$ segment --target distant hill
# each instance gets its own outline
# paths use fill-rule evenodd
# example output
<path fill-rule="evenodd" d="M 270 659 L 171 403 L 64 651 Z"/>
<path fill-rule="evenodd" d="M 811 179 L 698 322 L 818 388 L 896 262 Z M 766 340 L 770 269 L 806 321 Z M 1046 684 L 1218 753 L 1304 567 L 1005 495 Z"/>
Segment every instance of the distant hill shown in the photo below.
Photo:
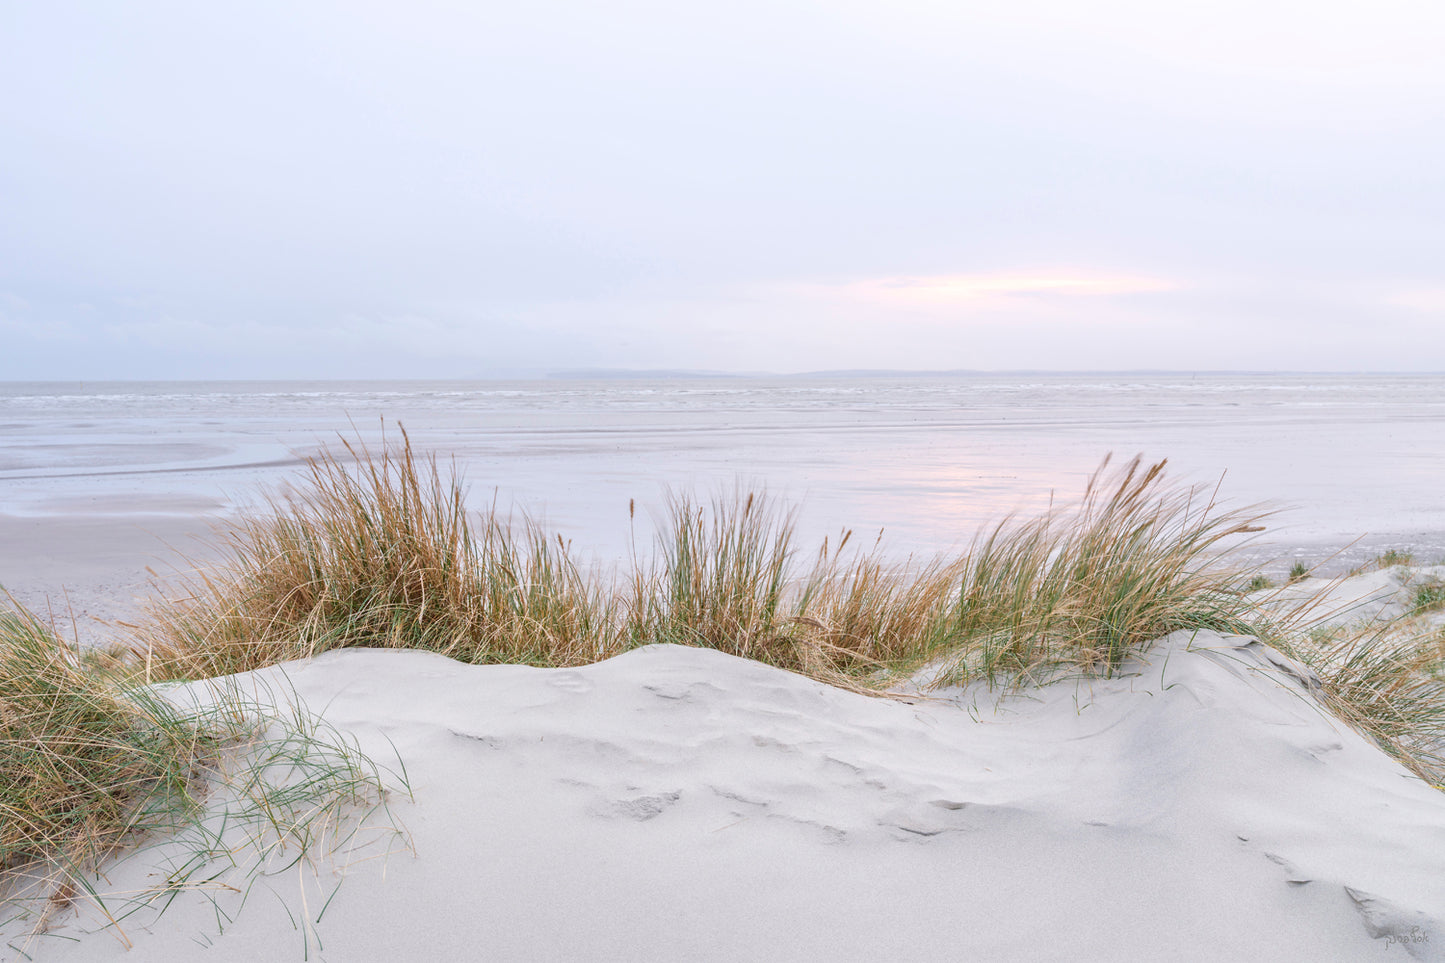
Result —
<path fill-rule="evenodd" d="M 717 378 L 875 378 L 1027 377 L 1085 375 L 1093 376 L 1110 375 L 1120 376 L 1239 375 L 1255 376 L 1279 373 L 1292 375 L 1315 374 L 1344 374 L 1348 372 L 1277 372 L 1245 370 L 1201 370 L 1151 369 L 1087 370 L 1012 369 L 1006 370 L 962 369 L 928 370 L 900 369 L 836 369 L 800 372 L 726 371 L 699 369 L 627 369 L 597 368 L 593 369 L 569 369 L 546 373 L 546 379 L 578 380 L 712 379 Z"/>

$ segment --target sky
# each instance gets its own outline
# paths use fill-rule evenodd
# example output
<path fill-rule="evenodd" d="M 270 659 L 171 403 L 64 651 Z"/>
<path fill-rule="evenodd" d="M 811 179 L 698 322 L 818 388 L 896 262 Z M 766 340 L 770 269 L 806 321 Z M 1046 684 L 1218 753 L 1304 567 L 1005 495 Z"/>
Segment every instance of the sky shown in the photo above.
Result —
<path fill-rule="evenodd" d="M 1173 0 L 948 0 L 656 2 L 307 2 L 13 2 L 0 2 L 0 379 L 509 377 L 585 368 L 793 372 L 832 369 L 1445 370 L 1445 5 L 1436 0 Z"/>

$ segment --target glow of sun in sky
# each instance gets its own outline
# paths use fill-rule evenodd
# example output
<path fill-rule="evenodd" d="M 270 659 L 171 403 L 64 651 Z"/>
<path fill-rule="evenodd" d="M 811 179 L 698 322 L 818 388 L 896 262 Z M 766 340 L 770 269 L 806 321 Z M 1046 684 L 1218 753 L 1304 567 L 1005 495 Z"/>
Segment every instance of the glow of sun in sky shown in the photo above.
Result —
<path fill-rule="evenodd" d="M 1175 290 L 1179 285 L 1166 279 L 1141 276 L 1115 275 L 1057 271 L 1037 271 L 1024 273 L 970 274 L 933 276 L 911 276 L 871 279 L 846 285 L 844 291 L 852 297 L 876 301 L 942 305 L 975 302 L 1017 296 L 1110 296 Z"/>

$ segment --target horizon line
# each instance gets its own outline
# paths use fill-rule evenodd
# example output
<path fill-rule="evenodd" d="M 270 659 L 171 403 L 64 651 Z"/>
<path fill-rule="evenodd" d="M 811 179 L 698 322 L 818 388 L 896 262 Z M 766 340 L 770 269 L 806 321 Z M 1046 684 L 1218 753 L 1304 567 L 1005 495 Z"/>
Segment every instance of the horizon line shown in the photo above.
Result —
<path fill-rule="evenodd" d="M 735 379 L 848 377 L 855 378 L 918 377 L 1119 375 L 1264 376 L 1362 376 L 1366 375 L 1397 376 L 1445 375 L 1443 370 L 1326 369 L 1212 369 L 1196 368 L 1060 369 L 1025 368 L 989 369 L 822 369 L 802 371 L 729 371 L 689 368 L 584 368 L 537 372 L 443 377 L 350 377 L 326 376 L 322 377 L 108 378 L 36 379 L 0 378 L 0 385 L 35 384 L 128 384 L 151 383 L 183 384 L 292 383 L 345 383 L 349 382 L 414 383 L 562 380 Z"/>

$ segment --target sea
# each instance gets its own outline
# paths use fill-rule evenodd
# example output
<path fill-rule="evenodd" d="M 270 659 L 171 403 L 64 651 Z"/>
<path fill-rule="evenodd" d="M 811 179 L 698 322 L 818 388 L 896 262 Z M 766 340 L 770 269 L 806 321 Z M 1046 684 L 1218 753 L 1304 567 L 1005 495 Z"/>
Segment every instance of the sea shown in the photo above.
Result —
<path fill-rule="evenodd" d="M 617 560 L 651 542 L 653 522 L 670 496 L 725 497 L 737 489 L 757 490 L 797 511 L 800 545 L 847 530 L 901 558 L 959 550 L 987 525 L 1076 500 L 1101 464 L 1167 460 L 1170 479 L 1232 507 L 1261 503 L 1279 511 L 1251 551 L 1282 558 L 1337 555 L 1344 562 L 1388 546 L 1445 558 L 1445 376 L 1431 374 L 992 373 L 932 375 L 867 374 L 758 377 L 572 377 L 525 381 L 280 381 L 0 383 L 0 515 L 223 516 L 254 509 L 303 477 L 305 458 L 324 448 L 397 443 L 405 430 L 413 446 L 463 478 L 472 505 L 534 518 L 572 543 L 579 556 Z"/>

